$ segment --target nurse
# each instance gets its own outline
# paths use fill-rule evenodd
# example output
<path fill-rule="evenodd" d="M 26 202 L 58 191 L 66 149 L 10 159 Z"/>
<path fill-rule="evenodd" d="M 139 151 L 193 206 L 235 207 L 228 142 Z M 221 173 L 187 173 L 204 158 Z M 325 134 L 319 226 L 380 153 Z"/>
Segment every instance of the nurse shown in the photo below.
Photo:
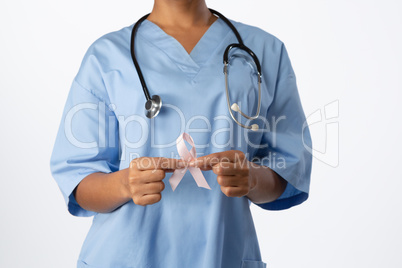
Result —
<path fill-rule="evenodd" d="M 83 245 L 76 267 L 193 267 L 266 267 L 261 255 L 249 205 L 253 203 L 266 210 L 281 210 L 300 204 L 308 198 L 312 159 L 306 148 L 311 148 L 311 139 L 298 93 L 295 77 L 286 49 L 280 40 L 258 28 L 232 21 L 247 46 L 256 54 L 261 64 L 262 73 L 260 117 L 252 122 L 260 127 L 256 132 L 243 128 L 232 120 L 226 100 L 222 56 L 228 44 L 237 43 L 236 35 L 224 21 L 211 13 L 204 0 L 155 0 L 152 12 L 139 26 L 135 41 L 135 53 L 150 92 L 163 98 L 163 106 L 157 118 L 149 119 L 144 114 L 144 93 L 130 54 L 130 39 L 133 25 L 102 36 L 91 45 L 71 86 L 51 158 L 51 171 L 64 196 L 69 212 L 74 216 L 94 217 L 92 225 Z M 229 78 L 230 100 L 239 104 L 244 113 L 251 115 L 257 110 L 258 95 L 252 63 L 243 52 L 234 50 L 230 55 Z M 198 187 L 191 173 L 187 171 L 176 188 L 168 184 L 173 171 L 184 171 L 188 167 L 200 169 L 209 187 Z M 178 152 L 176 141 L 184 133 L 191 134 L 197 157 L 185 161 Z M 252 123 L 240 118 L 245 125 Z"/>

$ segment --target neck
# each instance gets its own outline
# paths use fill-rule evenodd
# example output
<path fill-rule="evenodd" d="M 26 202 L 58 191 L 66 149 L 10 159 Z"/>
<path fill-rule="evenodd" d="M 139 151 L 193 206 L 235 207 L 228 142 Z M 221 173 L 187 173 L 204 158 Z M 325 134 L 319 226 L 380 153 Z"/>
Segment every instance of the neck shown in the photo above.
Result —
<path fill-rule="evenodd" d="M 155 0 L 153 9 L 151 13 L 147 19 L 151 21 L 160 26 L 171 27 L 186 27 L 203 26 L 210 25 L 213 16 L 206 6 L 205 0 Z"/>

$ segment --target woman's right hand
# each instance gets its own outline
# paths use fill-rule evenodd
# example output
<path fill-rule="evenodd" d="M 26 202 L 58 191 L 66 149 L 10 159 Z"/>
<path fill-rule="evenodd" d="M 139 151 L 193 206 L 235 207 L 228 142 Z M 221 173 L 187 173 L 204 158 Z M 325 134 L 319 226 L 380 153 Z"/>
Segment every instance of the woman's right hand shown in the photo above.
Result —
<path fill-rule="evenodd" d="M 163 180 L 165 177 L 166 172 L 172 172 L 178 168 L 182 168 L 185 166 L 184 162 L 180 160 L 161 157 L 141 157 L 132 160 L 130 164 L 128 178 L 124 183 L 127 191 L 135 204 L 144 206 L 156 203 L 161 200 L 161 193 L 165 187 Z"/>

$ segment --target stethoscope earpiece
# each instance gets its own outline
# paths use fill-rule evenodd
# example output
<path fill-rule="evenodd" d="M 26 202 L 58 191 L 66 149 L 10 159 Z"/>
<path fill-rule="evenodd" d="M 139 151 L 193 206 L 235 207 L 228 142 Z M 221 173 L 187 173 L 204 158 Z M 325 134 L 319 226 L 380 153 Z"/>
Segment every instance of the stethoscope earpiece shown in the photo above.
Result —
<path fill-rule="evenodd" d="M 251 130 L 254 131 L 255 131 L 259 130 L 259 126 L 256 124 L 252 124 L 251 126 Z"/>
<path fill-rule="evenodd" d="M 151 99 L 147 100 L 145 104 L 145 113 L 147 118 L 151 119 L 157 116 L 158 115 L 160 111 L 162 106 L 162 102 L 161 98 L 157 95 L 153 95 Z"/>
<path fill-rule="evenodd" d="M 233 103 L 231 107 L 231 111 L 232 110 L 236 112 L 239 112 L 240 114 L 248 119 L 252 120 L 256 118 L 249 117 L 242 112 L 238 104 L 237 103 Z M 253 124 L 249 126 L 244 125 L 239 122 L 233 118 L 236 123 L 237 123 L 244 128 L 249 129 L 253 131 L 257 131 L 259 128 L 260 127 L 256 124 Z"/>
<path fill-rule="evenodd" d="M 236 112 L 237 112 L 241 109 L 240 108 L 237 103 L 233 103 L 231 107 L 232 110 Z"/>

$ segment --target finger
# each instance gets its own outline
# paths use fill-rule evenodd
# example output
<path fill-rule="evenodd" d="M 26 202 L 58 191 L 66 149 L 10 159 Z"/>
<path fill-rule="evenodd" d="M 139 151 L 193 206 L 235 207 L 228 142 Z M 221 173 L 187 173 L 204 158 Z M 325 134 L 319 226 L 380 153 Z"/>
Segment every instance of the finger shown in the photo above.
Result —
<path fill-rule="evenodd" d="M 212 170 L 213 167 L 209 165 L 203 165 L 202 163 L 198 163 L 196 164 L 192 164 L 191 166 L 196 167 L 204 171 L 207 171 Z M 190 166 L 190 162 L 189 165 Z"/>
<path fill-rule="evenodd" d="M 169 158 L 161 157 L 143 157 L 141 158 L 135 159 L 132 161 L 132 165 L 139 170 L 153 170 L 158 169 L 169 170 L 173 170 L 178 168 L 182 168 L 183 162 L 182 160 Z"/>
<path fill-rule="evenodd" d="M 161 181 L 162 182 L 154 182 L 146 184 L 144 184 L 141 188 L 141 193 L 144 195 L 157 194 L 162 192 L 165 188 L 165 184 Z"/>
<path fill-rule="evenodd" d="M 147 183 L 162 181 L 165 177 L 165 171 L 160 169 L 155 169 L 157 170 L 150 170 L 140 171 L 134 176 L 136 177 L 130 177 L 130 183 L 134 183 L 134 184 L 138 183 L 142 184 Z"/>
<path fill-rule="evenodd" d="M 230 162 L 220 162 L 212 167 L 213 172 L 217 175 L 229 175 L 244 176 L 248 174 L 249 170 L 247 166 L 245 166 L 245 164 L 241 162 L 236 162 L 234 163 Z"/>
<path fill-rule="evenodd" d="M 221 162 L 232 162 L 243 161 L 245 158 L 244 153 L 240 151 L 235 150 L 231 150 L 229 151 L 219 152 L 211 154 L 201 157 L 198 158 L 194 161 L 189 162 L 189 166 L 200 167 L 206 168 L 211 167 Z"/>
<path fill-rule="evenodd" d="M 160 194 L 155 194 L 145 195 L 138 198 L 133 199 L 134 203 L 138 205 L 144 206 L 154 204 L 160 201 L 161 199 L 161 194 L 159 193 Z"/>
<path fill-rule="evenodd" d="M 244 196 L 248 194 L 248 192 L 247 188 L 241 187 L 227 187 L 221 186 L 221 190 L 226 196 L 231 197 L 240 197 Z"/>
<path fill-rule="evenodd" d="M 141 173 L 142 182 L 145 183 L 159 182 L 163 180 L 165 177 L 165 171 L 161 169 L 155 169 L 153 170 L 146 170 L 142 172 Z"/>
<path fill-rule="evenodd" d="M 244 177 L 234 176 L 218 176 L 217 179 L 218 184 L 224 187 L 244 187 L 248 186 L 248 181 Z"/>

